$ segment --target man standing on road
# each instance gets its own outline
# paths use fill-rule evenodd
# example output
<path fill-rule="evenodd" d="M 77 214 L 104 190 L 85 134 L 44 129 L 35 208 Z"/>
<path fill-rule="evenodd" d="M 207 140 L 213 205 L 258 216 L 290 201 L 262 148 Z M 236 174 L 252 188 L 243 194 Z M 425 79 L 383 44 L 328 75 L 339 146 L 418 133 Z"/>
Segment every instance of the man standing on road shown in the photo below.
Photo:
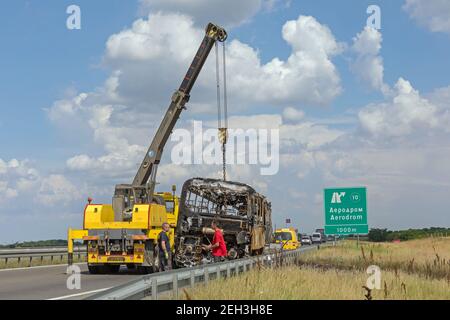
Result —
<path fill-rule="evenodd" d="M 222 232 L 222 231 L 219 227 L 217 222 L 212 220 L 211 227 L 214 231 L 214 235 L 213 237 L 212 244 L 205 246 L 206 251 L 207 250 L 212 250 L 212 254 L 214 259 L 214 262 L 219 262 L 224 260 L 227 255 L 227 251 L 226 246 Z"/>
<path fill-rule="evenodd" d="M 170 240 L 169 241 L 168 233 L 170 229 L 170 225 L 166 222 L 165 221 L 162 225 L 163 230 L 159 233 L 157 241 L 158 241 L 159 253 L 159 271 L 164 271 L 171 270 L 172 268 Z"/>

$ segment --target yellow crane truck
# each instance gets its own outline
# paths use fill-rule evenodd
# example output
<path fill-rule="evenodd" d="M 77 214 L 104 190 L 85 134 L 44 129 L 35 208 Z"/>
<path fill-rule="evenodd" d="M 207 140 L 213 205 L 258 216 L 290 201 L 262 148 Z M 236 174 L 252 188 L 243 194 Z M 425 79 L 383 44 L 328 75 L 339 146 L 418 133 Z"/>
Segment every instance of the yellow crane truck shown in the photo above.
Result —
<path fill-rule="evenodd" d="M 95 274 L 117 272 L 123 263 L 130 269 L 137 268 L 142 274 L 158 270 L 157 249 L 155 245 L 163 222 L 168 222 L 171 227 L 169 237 L 172 248 L 174 243 L 174 231 L 178 217 L 178 204 L 179 198 L 170 192 L 165 192 L 154 194 L 163 201 L 165 205 L 155 204 L 134 204 L 132 218 L 124 221 L 115 221 L 114 211 L 111 205 L 89 203 L 85 208 L 82 230 L 68 229 L 68 244 L 69 264 L 72 264 L 73 250 L 73 241 L 80 238 L 87 246 L 87 260 L 89 272 Z"/>
<path fill-rule="evenodd" d="M 174 237 L 174 229 L 177 225 L 178 213 L 178 199 L 175 195 L 175 187 L 172 193 L 155 193 L 156 177 L 157 169 L 161 159 L 164 147 L 181 113 L 189 99 L 191 90 L 213 46 L 226 40 L 227 34 L 224 29 L 209 22 L 202 42 L 179 88 L 173 95 L 167 111 L 149 147 L 132 183 L 116 185 L 112 204 L 87 204 L 84 211 L 83 230 L 68 229 L 68 256 L 69 264 L 73 263 L 73 240 L 82 240 L 87 246 L 87 262 L 90 273 L 117 272 L 121 265 L 126 265 L 130 268 L 137 268 L 144 273 L 158 270 L 158 261 L 157 236 L 161 232 L 162 223 L 167 221 L 173 227 L 169 236 L 173 249 Z"/>

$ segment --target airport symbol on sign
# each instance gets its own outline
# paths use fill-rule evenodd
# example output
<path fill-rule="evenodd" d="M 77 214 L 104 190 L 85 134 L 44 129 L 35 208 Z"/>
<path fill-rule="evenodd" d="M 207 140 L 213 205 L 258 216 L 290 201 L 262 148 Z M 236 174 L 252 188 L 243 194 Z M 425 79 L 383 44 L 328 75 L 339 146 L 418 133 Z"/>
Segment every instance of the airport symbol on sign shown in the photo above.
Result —
<path fill-rule="evenodd" d="M 341 203 L 341 197 L 345 196 L 345 192 L 339 192 L 341 193 L 335 192 L 334 191 L 332 198 L 331 203 Z"/>

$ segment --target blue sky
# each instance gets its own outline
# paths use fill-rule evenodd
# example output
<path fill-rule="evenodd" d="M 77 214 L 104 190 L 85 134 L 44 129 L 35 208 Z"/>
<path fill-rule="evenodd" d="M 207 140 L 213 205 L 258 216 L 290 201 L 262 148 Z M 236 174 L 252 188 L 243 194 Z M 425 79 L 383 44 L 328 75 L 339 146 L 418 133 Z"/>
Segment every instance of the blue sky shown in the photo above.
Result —
<path fill-rule="evenodd" d="M 71 1 L 9 1 L 3 5 L 0 18 L 5 27 L 1 28 L 0 34 L 4 41 L 1 66 L 3 71 L 0 77 L 2 88 L 0 97 L 4 106 L 1 110 L 1 125 L 4 132 L 14 131 L 17 140 L 33 142 L 26 145 L 11 143 L 7 135 L 2 135 L 2 144 L 10 146 L 4 150 L 4 157 L 28 157 L 29 151 L 44 157 L 57 141 L 52 127 L 48 125 L 45 114 L 42 109 L 51 105 L 55 98 L 62 97 L 67 89 L 74 86 L 81 91 L 99 85 L 107 75 L 101 67 L 101 58 L 106 40 L 112 32 L 120 30 L 130 23 L 137 13 L 136 4 L 126 4 L 122 1 L 82 1 L 78 2 L 83 8 L 83 29 L 76 32 L 69 31 L 65 26 L 67 17 L 66 10 Z M 26 125 L 27 130 L 13 129 Z"/>
<path fill-rule="evenodd" d="M 65 236 L 67 226 L 80 226 L 85 199 L 88 195 L 105 202 L 110 201 L 114 184 L 130 180 L 146 146 L 173 91 L 178 85 L 186 63 L 177 61 L 177 54 L 154 58 L 148 54 L 153 50 L 136 40 L 140 35 L 132 25 L 138 19 L 154 28 L 144 32 L 143 37 L 170 36 L 150 22 L 159 15 L 159 25 L 173 20 L 175 40 L 182 38 L 175 30 L 189 20 L 186 52 L 194 50 L 204 21 L 214 17 L 226 26 L 236 50 L 240 55 L 250 54 L 245 45 L 255 53 L 261 66 L 268 66 L 275 57 L 284 62 L 286 70 L 299 72 L 298 82 L 288 83 L 284 96 L 276 100 L 276 81 L 267 98 L 256 99 L 249 92 L 257 92 L 259 83 L 270 88 L 276 73 L 266 74 L 263 67 L 251 69 L 244 75 L 255 87 L 244 88 L 247 92 L 233 89 L 241 61 L 239 55 L 231 59 L 230 84 L 230 116 L 246 116 L 250 126 L 263 114 L 281 120 L 281 139 L 295 143 L 281 146 L 282 162 L 279 174 L 273 177 L 256 177 L 257 168 L 230 169 L 233 177 L 258 187 L 273 200 L 275 221 L 279 224 L 288 216 L 308 232 L 323 223 L 319 196 L 323 188 L 332 185 L 368 185 L 370 203 L 378 203 L 368 210 L 372 226 L 401 228 L 437 225 L 449 226 L 446 195 L 449 191 L 450 166 L 446 160 L 450 147 L 448 138 L 450 83 L 450 6 L 438 1 L 407 0 L 401 1 L 250 0 L 244 7 L 239 1 L 218 1 L 221 12 L 203 0 L 193 0 L 188 6 L 179 0 L 105 1 L 43 1 L 6 1 L 0 12 L 2 48 L 0 52 L 0 242 Z M 214 93 L 208 83 L 208 74 L 202 75 L 192 95 L 193 110 L 184 114 L 179 126 L 189 128 L 191 120 L 214 120 L 214 114 L 200 112 L 197 105 L 210 104 L 214 109 Z M 170 166 L 170 159 L 166 154 L 167 174 L 161 177 L 161 188 L 168 188 L 173 182 L 180 186 L 193 173 L 207 176 L 209 168 L 179 169 Z M 315 32 L 311 48 L 300 39 L 297 45 L 285 40 L 282 30 L 288 21 L 297 21 L 297 36 L 309 36 L 308 30 Z M 315 69 L 309 78 L 302 78 L 306 73 L 301 60 L 291 64 L 287 62 L 294 53 L 310 55 L 308 60 L 322 64 L 330 62 L 329 67 Z M 381 10 L 381 31 L 365 30 L 367 6 L 377 4 Z M 66 8 L 74 3 L 81 8 L 82 30 L 68 30 Z M 354 47 L 358 33 L 361 39 L 380 48 L 368 53 Z M 288 107 L 305 114 L 302 119 L 291 119 L 285 114 Z M 145 56 L 137 60 L 126 46 L 132 43 Z M 80 165 L 70 160 L 79 155 L 86 155 L 92 163 Z M 105 94 L 108 79 L 120 83 L 112 90 L 117 96 Z M 321 101 L 312 100 L 305 91 L 310 86 L 317 91 Z M 103 166 L 103 155 L 113 160 L 114 166 Z M 149 119 L 138 123 L 122 122 L 122 119 Z M 88 96 L 78 107 L 75 100 L 83 94 Z M 268 75 L 266 83 L 259 78 L 251 79 L 255 75 Z M 429 219 L 423 219 L 424 211 L 433 211 Z M 321 61 L 314 50 L 326 53 Z M 96 116 L 108 114 L 106 122 Z M 71 105 L 69 113 L 60 104 Z M 370 84 L 373 79 L 379 87 Z"/>

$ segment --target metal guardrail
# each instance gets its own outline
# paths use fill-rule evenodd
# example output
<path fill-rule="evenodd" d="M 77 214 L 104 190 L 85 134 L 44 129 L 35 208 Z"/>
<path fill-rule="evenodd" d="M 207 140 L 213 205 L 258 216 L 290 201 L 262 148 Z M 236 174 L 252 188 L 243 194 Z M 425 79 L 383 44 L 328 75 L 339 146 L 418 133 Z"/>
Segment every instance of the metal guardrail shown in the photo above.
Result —
<path fill-rule="evenodd" d="M 272 267 L 277 263 L 284 265 L 288 265 L 294 263 L 296 258 L 303 253 L 319 248 L 321 246 L 309 246 L 291 251 L 284 251 L 277 253 L 270 253 L 259 256 L 252 257 L 212 264 L 208 264 L 190 268 L 185 268 L 147 275 L 122 285 L 109 289 L 88 297 L 87 300 L 134 300 L 148 298 L 156 300 L 160 294 L 172 291 L 174 299 L 178 298 L 178 290 L 185 287 L 193 287 L 199 283 L 207 283 L 211 280 L 234 276 L 252 269 L 259 264 L 262 265 Z"/>
<path fill-rule="evenodd" d="M 51 248 L 36 248 L 14 249 L 0 249 L 0 261 L 4 261 L 6 267 L 10 261 L 15 261 L 19 264 L 23 261 L 27 261 L 29 268 L 32 264 L 33 259 L 39 259 L 42 263 L 45 257 L 50 257 L 50 262 L 58 261 L 62 262 L 65 256 L 67 256 L 67 247 L 55 247 Z M 86 255 L 86 246 L 75 246 L 74 249 L 74 255 L 81 259 L 81 257 Z"/>

